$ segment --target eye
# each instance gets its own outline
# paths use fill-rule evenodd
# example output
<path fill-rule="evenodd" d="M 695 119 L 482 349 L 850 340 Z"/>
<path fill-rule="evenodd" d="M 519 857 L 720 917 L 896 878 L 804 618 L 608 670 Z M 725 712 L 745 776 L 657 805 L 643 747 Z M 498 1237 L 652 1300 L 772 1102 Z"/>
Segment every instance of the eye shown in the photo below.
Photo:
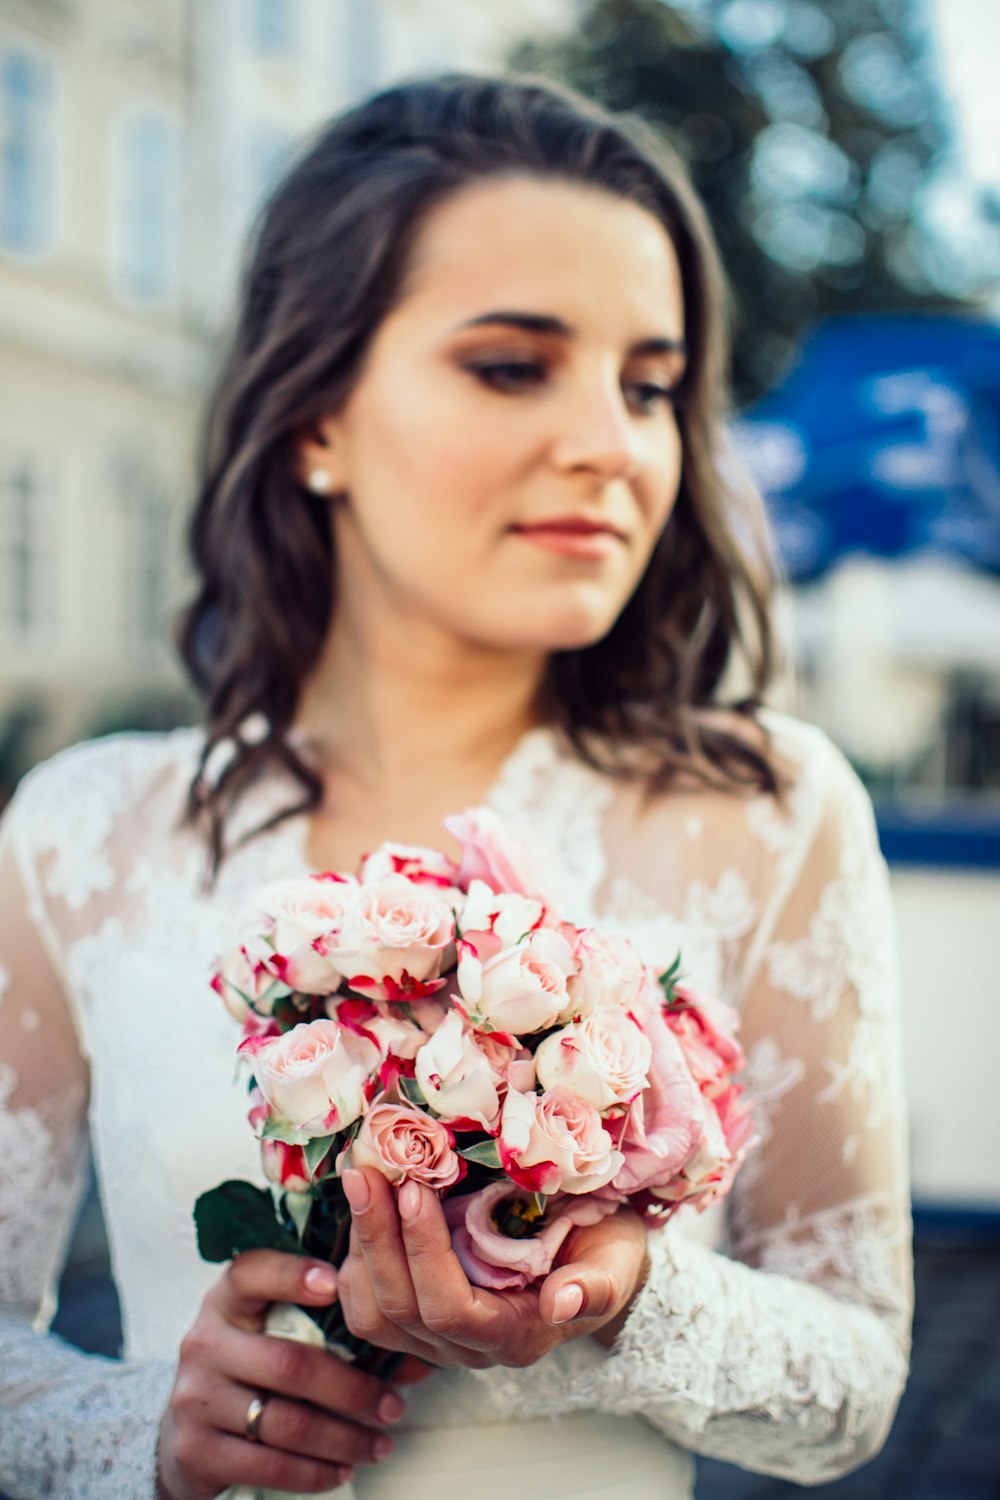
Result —
<path fill-rule="evenodd" d="M 641 414 L 652 414 L 659 405 L 674 405 L 678 395 L 678 387 L 649 381 L 633 381 L 625 383 L 624 387 L 629 403 L 633 409 Z"/>
<path fill-rule="evenodd" d="M 486 361 L 477 361 L 465 366 L 476 378 L 494 390 L 510 394 L 515 394 L 535 388 L 545 379 L 546 368 L 538 361 L 521 358 L 505 358 Z"/>

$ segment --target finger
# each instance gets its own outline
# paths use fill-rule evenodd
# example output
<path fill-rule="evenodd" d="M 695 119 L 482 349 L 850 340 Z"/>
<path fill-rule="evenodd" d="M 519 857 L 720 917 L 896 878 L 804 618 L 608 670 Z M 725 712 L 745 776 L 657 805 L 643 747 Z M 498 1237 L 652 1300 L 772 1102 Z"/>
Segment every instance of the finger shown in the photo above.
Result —
<path fill-rule="evenodd" d="M 401 1329 L 419 1334 L 420 1318 L 392 1187 L 377 1171 L 354 1168 L 345 1172 L 343 1182 L 352 1210 L 352 1244 L 356 1246 L 364 1263 L 375 1302 L 385 1320 Z"/>
<path fill-rule="evenodd" d="M 387 1318 L 380 1305 L 359 1240 L 356 1229 L 352 1227 L 349 1255 L 339 1270 L 339 1298 L 345 1321 L 351 1333 L 378 1347 L 398 1351 L 430 1365 L 450 1367 L 460 1362 L 450 1349 L 422 1337 L 422 1328 L 417 1317 L 413 1323 L 421 1332 L 412 1332 Z"/>
<path fill-rule="evenodd" d="M 400 1189 L 399 1200 L 402 1234 L 421 1322 L 438 1344 L 441 1340 L 467 1350 L 487 1351 L 506 1347 L 523 1318 L 524 1310 L 516 1297 L 495 1295 L 472 1286 L 451 1246 L 450 1232 L 437 1194 L 410 1180 Z"/>
<path fill-rule="evenodd" d="M 404 1402 L 391 1385 L 361 1370 L 325 1350 L 292 1340 L 228 1330 L 217 1335 L 213 1352 L 216 1368 L 233 1382 L 251 1387 L 256 1392 L 270 1392 L 307 1402 L 327 1412 L 373 1428 L 396 1421 L 403 1415 Z"/>
<path fill-rule="evenodd" d="M 226 1322 L 254 1331 L 261 1329 L 268 1306 L 276 1301 L 317 1306 L 331 1303 L 336 1294 L 337 1274 L 333 1267 L 324 1262 L 279 1251 L 255 1250 L 239 1254 L 209 1292 L 206 1301 Z"/>
<path fill-rule="evenodd" d="M 646 1254 L 644 1230 L 623 1222 L 620 1226 L 594 1233 L 581 1232 L 573 1241 L 571 1257 L 547 1275 L 539 1288 L 539 1312 L 543 1319 L 553 1325 L 588 1323 L 613 1317 L 633 1295 L 641 1281 Z"/>
<path fill-rule="evenodd" d="M 266 1397 L 257 1428 L 257 1440 L 260 1445 L 281 1450 L 294 1456 L 317 1459 L 327 1463 L 372 1464 L 386 1457 L 392 1451 L 393 1441 L 387 1433 L 377 1432 L 341 1417 L 334 1417 L 303 1401 L 293 1401 L 280 1396 Z M 219 1421 L 220 1428 L 237 1436 L 245 1436 L 247 1413 L 257 1392 L 247 1387 L 228 1386 L 225 1398 L 225 1409 Z"/>
<path fill-rule="evenodd" d="M 251 1443 L 216 1429 L 191 1427 L 179 1436 L 170 1466 L 178 1466 L 184 1476 L 197 1475 L 199 1482 L 212 1484 L 215 1494 L 231 1485 L 246 1485 L 296 1493 L 321 1493 L 345 1483 L 353 1477 L 353 1466 L 297 1457 L 282 1450 Z"/>
<path fill-rule="evenodd" d="M 406 1355 L 392 1376 L 394 1386 L 422 1383 L 435 1372 L 435 1366 L 418 1357 Z"/>

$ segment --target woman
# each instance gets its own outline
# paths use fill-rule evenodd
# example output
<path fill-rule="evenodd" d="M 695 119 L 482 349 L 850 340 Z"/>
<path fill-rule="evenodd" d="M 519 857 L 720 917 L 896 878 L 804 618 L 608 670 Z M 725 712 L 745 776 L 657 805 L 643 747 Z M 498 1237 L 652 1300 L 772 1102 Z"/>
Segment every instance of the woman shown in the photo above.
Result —
<path fill-rule="evenodd" d="M 770 667 L 765 585 L 748 499 L 726 489 L 721 435 L 722 296 L 711 239 L 680 166 L 650 138 L 566 92 L 531 81 L 456 78 L 392 89 L 332 124 L 291 172 L 264 213 L 246 280 L 239 326 L 212 411 L 192 540 L 201 588 L 184 624 L 183 654 L 206 699 L 206 729 L 101 741 L 61 755 L 26 779 L 4 821 L 0 910 L 3 1164 L 0 1483 L 14 1494 L 206 1500 L 232 1482 L 314 1493 L 353 1477 L 357 1496 L 689 1496 L 689 1449 L 813 1484 L 854 1467 L 880 1446 L 905 1376 L 910 1286 L 889 909 L 868 803 L 842 759 L 817 731 L 759 708 Z M 473 1292 L 451 1257 L 438 1203 L 420 1188 L 394 1198 L 374 1172 L 351 1174 L 352 1254 L 339 1275 L 274 1253 L 245 1254 L 221 1275 L 196 1259 L 190 1205 L 207 1186 L 260 1171 L 231 1070 L 233 1027 L 204 985 L 247 894 L 268 878 L 346 866 L 384 839 L 448 848 L 442 817 L 483 800 L 549 840 L 571 917 L 626 931 L 650 962 L 667 964 L 679 947 L 693 985 L 739 1005 L 760 1137 L 720 1220 L 677 1218 L 649 1239 L 628 1211 L 574 1236 L 537 1299 Z M 98 1361 L 41 1336 L 79 1190 L 88 1086 L 89 1116 L 125 1321 L 125 1361 Z M 354 1330 L 409 1357 L 392 1389 L 318 1351 L 262 1335 L 267 1304 L 339 1297 Z M 730 704 L 722 677 L 743 669 L 743 694 Z"/>

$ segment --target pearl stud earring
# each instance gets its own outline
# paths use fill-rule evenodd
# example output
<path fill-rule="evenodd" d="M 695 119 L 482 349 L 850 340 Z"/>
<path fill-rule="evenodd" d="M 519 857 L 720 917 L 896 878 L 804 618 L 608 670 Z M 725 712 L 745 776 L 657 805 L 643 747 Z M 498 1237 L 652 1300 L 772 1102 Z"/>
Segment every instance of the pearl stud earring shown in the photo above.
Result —
<path fill-rule="evenodd" d="M 326 470 L 319 467 L 309 472 L 307 480 L 307 486 L 311 492 L 320 495 L 329 494 L 332 488 L 332 479 L 330 473 Z"/>

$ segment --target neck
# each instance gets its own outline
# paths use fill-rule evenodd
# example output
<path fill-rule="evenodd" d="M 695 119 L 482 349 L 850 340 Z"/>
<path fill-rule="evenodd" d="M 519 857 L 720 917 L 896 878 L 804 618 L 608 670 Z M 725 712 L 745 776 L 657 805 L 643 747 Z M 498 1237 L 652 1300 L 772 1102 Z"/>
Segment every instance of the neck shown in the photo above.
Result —
<path fill-rule="evenodd" d="M 487 781 L 526 730 L 538 722 L 534 707 L 545 658 L 543 652 L 502 650 L 459 640 L 427 622 L 381 616 L 376 629 L 360 630 L 342 617 L 331 631 L 323 655 L 303 690 L 295 725 L 317 752 L 323 769 L 373 794 L 421 782 L 424 767 L 433 768 L 433 780 L 439 781 L 450 766 L 466 775 L 480 770 Z"/>

